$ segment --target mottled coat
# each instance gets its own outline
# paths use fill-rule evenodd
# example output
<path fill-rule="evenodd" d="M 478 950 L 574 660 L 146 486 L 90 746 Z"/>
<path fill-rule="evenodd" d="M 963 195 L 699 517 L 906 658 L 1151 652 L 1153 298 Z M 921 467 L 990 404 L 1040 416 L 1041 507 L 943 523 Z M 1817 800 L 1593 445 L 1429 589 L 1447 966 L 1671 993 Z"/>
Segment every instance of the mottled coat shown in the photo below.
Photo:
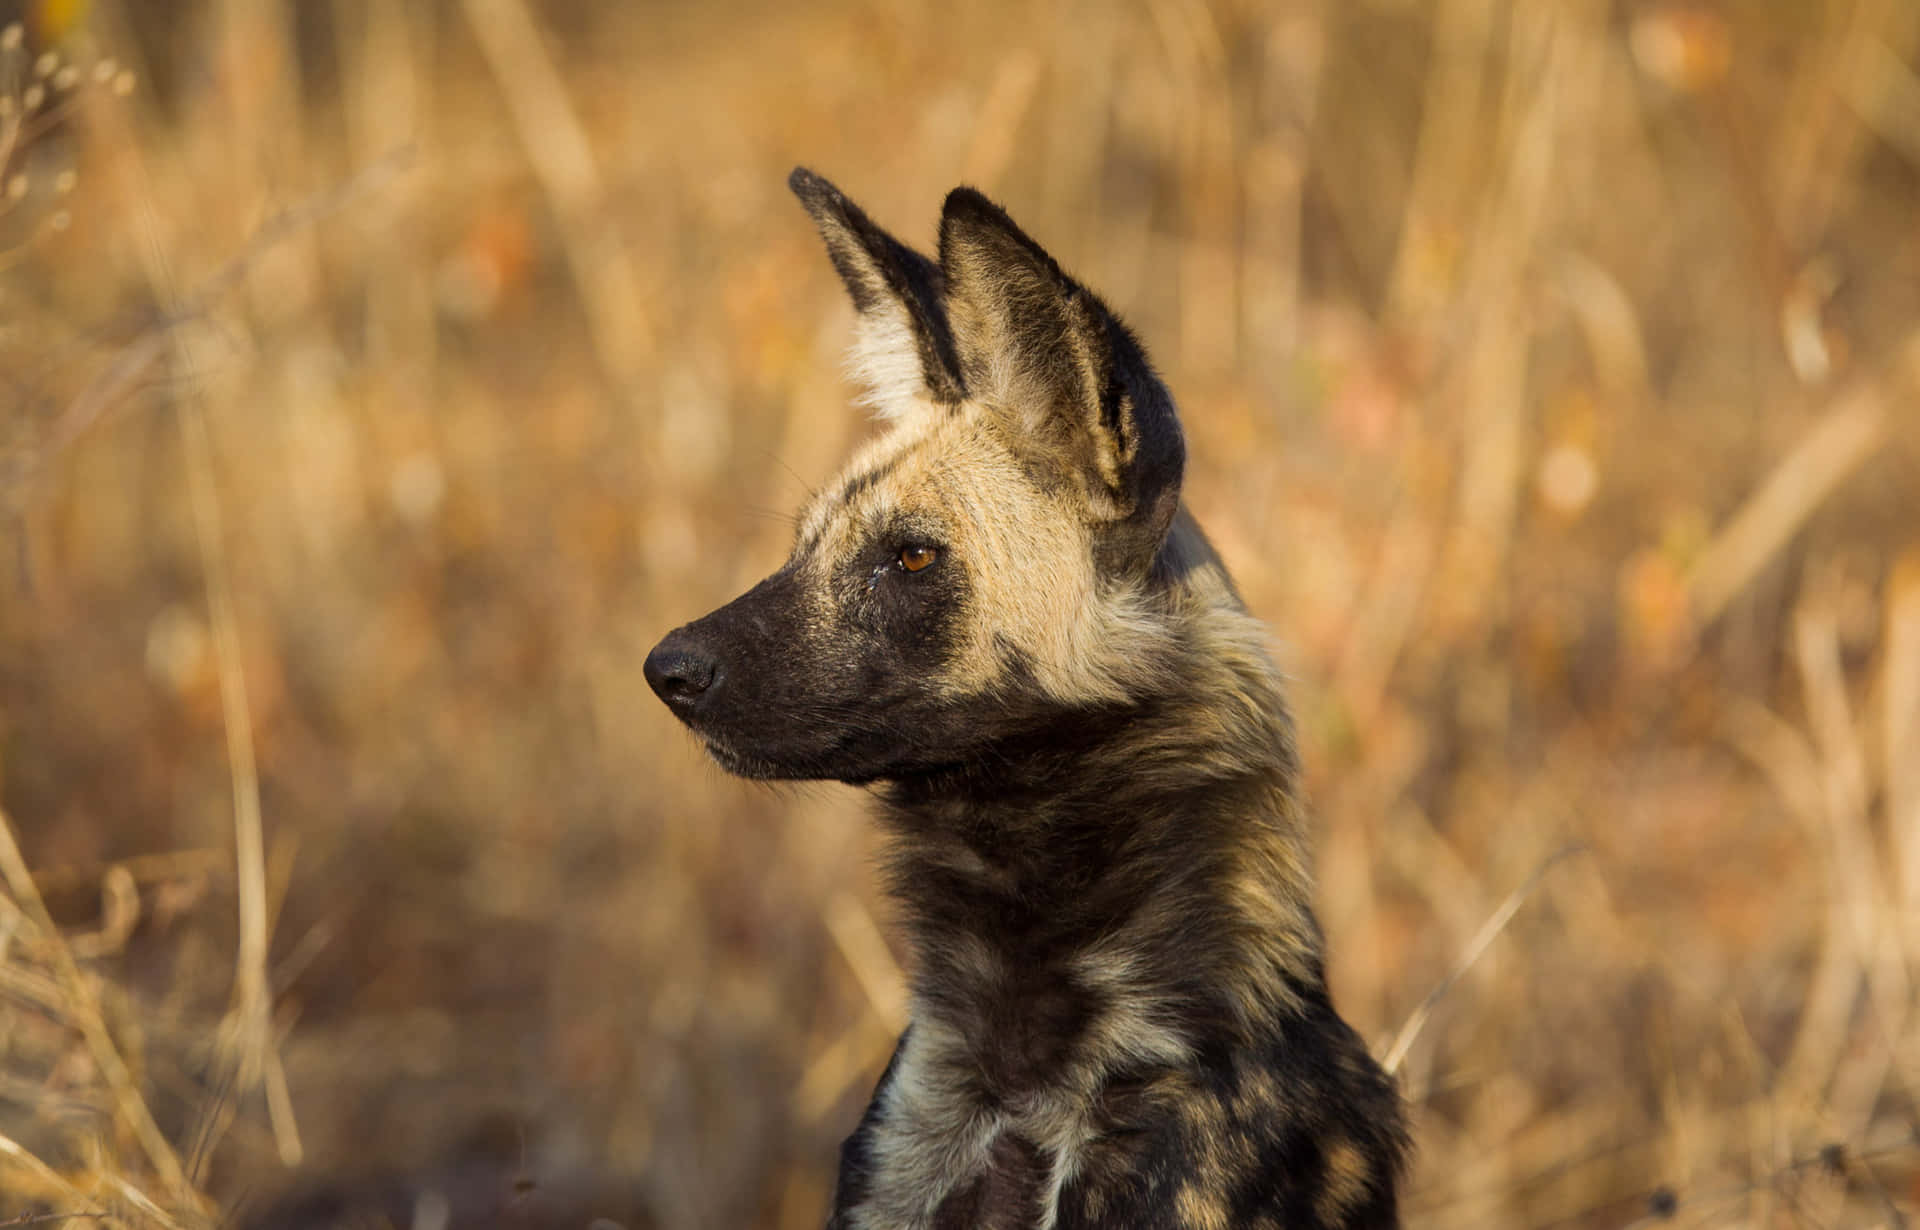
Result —
<path fill-rule="evenodd" d="M 891 839 L 890 875 L 914 949 L 912 1021 L 844 1153 L 830 1230 L 1393 1227 L 1405 1141 L 1397 1092 L 1328 1000 L 1289 720 L 1262 632 L 1179 498 L 1185 451 L 1172 400 L 1128 330 L 985 197 L 962 187 L 944 204 L 937 262 L 894 240 L 827 182 L 801 169 L 790 183 L 817 223 L 860 315 L 855 370 L 888 428 L 805 508 L 787 564 L 739 600 L 667 636 L 646 663 L 650 684 L 728 769 L 749 777 L 837 779 L 874 786 Z"/>

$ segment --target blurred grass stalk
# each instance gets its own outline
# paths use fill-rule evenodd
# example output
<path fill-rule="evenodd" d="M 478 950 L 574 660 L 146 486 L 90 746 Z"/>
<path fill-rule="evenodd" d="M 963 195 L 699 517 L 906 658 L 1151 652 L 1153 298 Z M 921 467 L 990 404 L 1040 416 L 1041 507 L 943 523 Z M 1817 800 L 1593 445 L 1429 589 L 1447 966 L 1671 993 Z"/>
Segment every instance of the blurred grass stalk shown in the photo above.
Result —
<path fill-rule="evenodd" d="M 52 1006 L 83 1036 L 88 1051 L 108 1090 L 116 1125 L 137 1145 L 158 1180 L 165 1202 L 205 1210 L 178 1156 L 154 1120 L 136 1080 L 109 1031 L 97 997 L 45 905 L 17 843 L 12 820 L 0 808 L 0 874 L 12 898 L 0 904 L 17 913 L 11 933 L 24 923 L 31 935 L 18 937 L 42 951 L 58 982 L 59 1002 Z M 11 1160 L 44 1185 L 52 1196 L 91 1205 L 91 1199 L 17 1143 L 0 1137 L 0 1158 Z M 124 1196 L 138 1192 L 120 1176 L 109 1171 L 109 1177 L 118 1180 Z M 162 1218 L 163 1225 L 174 1225 L 170 1218 Z M 141 1196 L 140 1204 L 153 1204 Z"/>

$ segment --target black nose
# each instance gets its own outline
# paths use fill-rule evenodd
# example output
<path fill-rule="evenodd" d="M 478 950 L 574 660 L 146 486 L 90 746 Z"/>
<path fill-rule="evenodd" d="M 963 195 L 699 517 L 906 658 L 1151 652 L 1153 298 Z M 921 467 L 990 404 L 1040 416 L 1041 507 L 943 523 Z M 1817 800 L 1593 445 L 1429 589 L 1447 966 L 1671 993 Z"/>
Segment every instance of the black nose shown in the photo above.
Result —
<path fill-rule="evenodd" d="M 651 651 L 644 664 L 644 673 L 648 683 L 658 696 L 672 708 L 683 713 L 693 708 L 713 684 L 718 673 L 718 667 L 713 658 L 699 648 L 684 641 L 677 635 L 670 635 Z"/>

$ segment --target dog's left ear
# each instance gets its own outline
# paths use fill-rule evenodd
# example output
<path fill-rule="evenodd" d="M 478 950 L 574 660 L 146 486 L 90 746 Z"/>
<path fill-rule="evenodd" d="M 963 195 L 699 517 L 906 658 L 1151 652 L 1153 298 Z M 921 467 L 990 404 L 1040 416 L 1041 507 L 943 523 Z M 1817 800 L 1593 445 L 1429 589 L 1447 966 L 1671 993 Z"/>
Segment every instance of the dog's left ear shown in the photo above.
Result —
<path fill-rule="evenodd" d="M 1083 489 L 1094 520 L 1124 530 L 1152 556 L 1177 509 L 1185 446 L 1171 399 L 1132 334 L 1096 297 L 1072 279 L 998 207 L 974 189 L 962 187 L 948 195 L 941 220 L 940 263 L 946 282 L 946 312 L 969 395 L 1017 418 L 1012 429 L 1062 463 Z"/>
<path fill-rule="evenodd" d="M 789 176 L 789 186 L 813 218 L 859 315 L 859 327 L 851 363 L 853 376 L 867 386 L 867 399 L 881 415 L 896 416 L 923 399 L 953 407 L 966 396 L 951 336 L 941 308 L 942 270 L 932 260 L 902 243 L 876 224 L 830 182 L 801 166 Z"/>

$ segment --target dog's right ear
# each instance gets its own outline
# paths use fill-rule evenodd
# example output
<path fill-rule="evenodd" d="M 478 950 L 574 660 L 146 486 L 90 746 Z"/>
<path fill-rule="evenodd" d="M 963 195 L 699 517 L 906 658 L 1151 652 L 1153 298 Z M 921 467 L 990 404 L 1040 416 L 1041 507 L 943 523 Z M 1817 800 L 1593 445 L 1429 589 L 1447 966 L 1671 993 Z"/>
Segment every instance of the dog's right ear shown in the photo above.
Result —
<path fill-rule="evenodd" d="M 895 417 L 920 400 L 953 407 L 965 399 L 965 386 L 942 304 L 943 275 L 938 264 L 889 235 L 827 180 L 799 166 L 790 175 L 789 186 L 813 218 L 860 317 L 851 365 L 854 376 L 867 387 L 866 399 L 882 416 Z"/>

